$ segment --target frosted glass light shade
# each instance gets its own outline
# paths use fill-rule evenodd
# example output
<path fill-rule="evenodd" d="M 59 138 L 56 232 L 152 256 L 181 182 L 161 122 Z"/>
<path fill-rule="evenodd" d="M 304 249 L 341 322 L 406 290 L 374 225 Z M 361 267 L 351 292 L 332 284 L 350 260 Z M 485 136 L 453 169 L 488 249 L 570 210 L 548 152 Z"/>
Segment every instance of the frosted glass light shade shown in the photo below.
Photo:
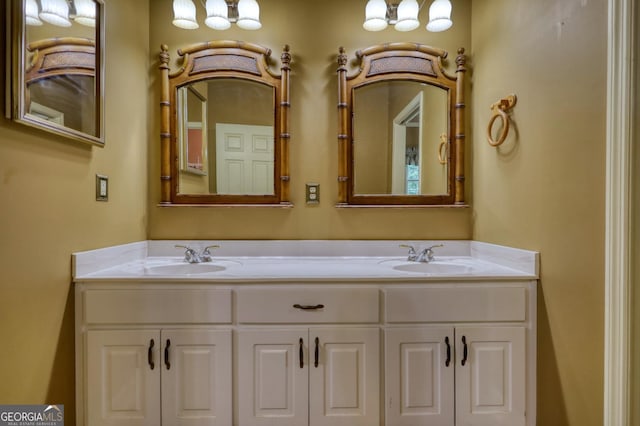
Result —
<path fill-rule="evenodd" d="M 385 0 L 369 0 L 366 6 L 365 13 L 365 20 L 363 24 L 363 28 L 368 31 L 379 31 L 384 30 L 387 26 L 386 14 L 387 10 L 387 5 Z"/>
<path fill-rule="evenodd" d="M 397 22 L 394 27 L 397 31 L 411 31 L 419 27 L 420 24 L 418 18 L 419 6 L 417 0 L 402 0 L 398 6 L 397 11 Z"/>
<path fill-rule="evenodd" d="M 260 29 L 262 25 L 259 19 L 259 15 L 260 11 L 259 6 L 256 0 L 240 0 L 238 3 L 238 17 L 237 24 L 240 28 L 248 30 L 255 30 Z"/>
<path fill-rule="evenodd" d="M 74 3 L 76 11 L 76 16 L 74 17 L 74 21 L 82 25 L 91 27 L 95 27 L 96 5 L 92 0 L 74 0 Z"/>
<path fill-rule="evenodd" d="M 207 0 L 206 3 L 207 18 L 205 20 L 205 25 L 213 29 L 218 30 L 225 30 L 230 28 L 231 24 L 228 18 L 228 8 L 227 4 L 225 0 Z"/>
<path fill-rule="evenodd" d="M 38 6 L 35 0 L 27 0 L 25 7 L 25 20 L 27 25 L 35 26 L 39 26 L 43 25 L 42 21 L 38 18 Z"/>
<path fill-rule="evenodd" d="M 427 30 L 433 32 L 438 32 L 447 30 L 452 26 L 452 22 L 450 18 L 452 6 L 449 0 L 434 0 L 429 9 L 429 21 L 426 27 Z"/>
<path fill-rule="evenodd" d="M 68 16 L 69 16 L 69 7 L 66 0 L 41 0 L 41 10 L 38 16 L 41 20 L 56 26 L 65 27 L 71 26 Z"/>
<path fill-rule="evenodd" d="M 196 20 L 196 8 L 194 3 L 190 0 L 173 0 L 174 20 L 171 22 L 177 27 L 185 29 L 195 29 L 200 28 Z"/>

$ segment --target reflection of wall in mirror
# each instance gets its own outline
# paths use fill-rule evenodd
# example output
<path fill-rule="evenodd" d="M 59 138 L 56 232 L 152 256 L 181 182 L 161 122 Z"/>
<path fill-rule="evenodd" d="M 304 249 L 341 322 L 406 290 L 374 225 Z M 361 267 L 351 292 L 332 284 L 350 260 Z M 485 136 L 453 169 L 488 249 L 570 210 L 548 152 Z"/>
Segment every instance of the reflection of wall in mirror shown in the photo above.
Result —
<path fill-rule="evenodd" d="M 448 171 L 448 164 L 440 164 L 438 157 L 438 150 L 440 146 L 440 136 L 442 133 L 449 134 L 447 127 L 448 125 L 447 91 L 431 86 L 426 86 L 423 105 L 423 120 L 422 125 L 423 139 L 421 149 L 423 150 L 421 160 L 422 158 L 421 170 L 422 174 L 421 187 L 421 193 L 424 195 L 438 195 L 448 193 L 447 183 Z"/>
<path fill-rule="evenodd" d="M 65 27 L 57 26 L 43 21 L 43 25 L 36 26 L 30 25 L 25 25 L 25 39 L 27 44 L 36 41 L 45 39 L 65 37 L 77 37 L 91 39 L 95 39 L 95 28 L 79 24 L 73 21 L 71 26 Z"/>
<path fill-rule="evenodd" d="M 273 126 L 275 118 L 274 107 L 273 89 L 267 86 L 253 82 L 235 79 L 217 79 L 208 81 L 207 97 L 208 101 L 208 147 L 209 157 L 208 161 L 209 169 L 209 184 L 211 193 L 217 193 L 216 170 L 216 124 L 221 123 Z"/>
<path fill-rule="evenodd" d="M 185 148 L 181 155 L 187 155 L 182 164 L 187 169 L 181 168 L 180 173 L 179 188 L 181 193 L 192 194 L 207 194 L 210 192 L 209 185 L 209 179 L 206 166 L 208 149 L 203 144 L 203 119 L 202 114 L 203 106 L 203 102 L 202 98 L 206 99 L 207 86 L 206 83 L 201 82 L 190 85 L 192 90 L 185 90 L 186 106 L 186 110 L 183 114 L 186 116 L 185 131 Z M 202 97 L 199 97 L 194 91 L 198 93 Z"/>
<path fill-rule="evenodd" d="M 391 168 L 390 136 L 392 129 L 389 108 L 389 87 L 385 84 L 374 84 L 355 89 L 353 105 L 354 118 L 353 123 L 354 179 L 354 194 L 385 194 L 391 192 L 391 180 L 390 176 Z"/>

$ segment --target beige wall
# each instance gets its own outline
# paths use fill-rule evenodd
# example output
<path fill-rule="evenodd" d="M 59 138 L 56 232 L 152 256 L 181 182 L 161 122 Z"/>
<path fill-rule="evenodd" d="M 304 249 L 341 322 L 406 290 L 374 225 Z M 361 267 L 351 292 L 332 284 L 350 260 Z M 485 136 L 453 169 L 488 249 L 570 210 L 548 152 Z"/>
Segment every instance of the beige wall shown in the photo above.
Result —
<path fill-rule="evenodd" d="M 200 28 L 193 31 L 178 29 L 171 25 L 171 0 L 154 0 L 151 23 L 151 63 L 157 64 L 160 44 L 168 44 L 172 59 L 172 69 L 177 69 L 175 62 L 177 48 L 196 42 L 221 38 L 254 42 L 271 48 L 277 72 L 282 46 L 290 44 L 292 57 L 291 88 L 291 200 L 295 205 L 294 209 L 266 208 L 222 208 L 156 207 L 160 197 L 159 182 L 159 71 L 151 70 L 153 107 L 150 119 L 154 126 L 149 173 L 150 221 L 149 238 L 272 239 L 443 238 L 462 239 L 471 237 L 471 209 L 336 209 L 337 191 L 338 128 L 336 59 L 339 46 L 344 46 L 350 59 L 354 59 L 356 50 L 370 45 L 392 41 L 413 41 L 443 47 L 450 52 L 449 70 L 455 69 L 454 57 L 458 47 L 470 47 L 470 13 L 468 0 L 457 1 L 454 10 L 458 31 L 433 34 L 421 29 L 408 34 L 388 29 L 377 34 L 362 30 L 365 2 L 340 0 L 306 1 L 293 0 L 260 1 L 263 29 L 253 32 L 233 28 L 224 32 L 216 32 L 203 25 L 204 9 L 198 7 Z M 321 205 L 308 207 L 303 201 L 306 182 L 320 182 Z M 420 13 L 424 26 L 426 22 L 427 7 Z"/>
<path fill-rule="evenodd" d="M 0 404 L 60 403 L 65 405 L 67 425 L 74 425 L 74 320 L 70 257 L 72 252 L 145 239 L 147 220 L 147 188 L 148 100 L 148 1 L 106 0 L 108 24 L 106 60 L 109 65 L 106 72 L 106 147 L 100 148 L 74 142 L 0 118 L 0 262 Z M 95 173 L 109 175 L 109 202 L 95 202 Z M 3 51 L 0 55 L 0 71 L 5 69 Z M 1 31 L 0 47 L 5 45 L 5 31 Z M 0 21 L 4 23 L 4 1 L 0 13 Z M 0 88 L 4 95 L 4 84 Z"/>
<path fill-rule="evenodd" d="M 603 419 L 604 224 L 605 178 L 605 129 L 607 10 L 605 1 L 540 0 L 484 0 L 473 3 L 473 77 L 472 132 L 474 239 L 541 251 L 541 281 L 538 305 L 538 425 L 601 426 Z M 513 112 L 513 129 L 506 143 L 498 149 L 491 148 L 483 137 L 489 118 L 489 105 L 510 93 L 518 94 L 518 102 Z"/>
<path fill-rule="evenodd" d="M 606 13 L 605 1 L 543 0 L 485 0 L 474 2 L 472 32 L 470 1 L 454 1 L 454 30 L 438 35 L 419 30 L 408 35 L 389 30 L 372 34 L 361 30 L 364 1 L 261 1 L 264 29 L 253 33 L 235 29 L 219 34 L 203 26 L 196 32 L 171 27 L 171 0 L 135 1 L 107 0 L 107 147 L 92 148 L 0 119 L 0 255 L 3 271 L 0 287 L 0 403 L 64 403 L 69 417 L 73 415 L 73 298 L 70 292 L 70 252 L 149 238 L 356 238 L 470 238 L 536 250 L 543 254 L 538 316 L 538 425 L 596 426 L 602 423 L 603 281 Z M 284 43 L 292 46 L 291 175 L 293 209 L 159 208 L 159 91 L 157 55 L 161 43 L 168 43 L 174 59 L 176 48 L 195 42 L 215 38 L 241 39 L 272 47 L 276 60 Z M 467 127 L 469 172 L 468 193 L 473 195 L 471 209 L 335 209 L 337 164 L 336 52 L 342 44 L 352 59 L 356 49 L 387 41 L 415 41 L 445 48 L 452 53 L 461 45 L 471 51 L 469 76 L 473 81 Z M 490 148 L 483 137 L 491 103 L 512 92 L 518 95 L 512 134 L 501 149 Z M 110 175 L 110 202 L 94 202 L 94 174 Z M 303 198 L 305 182 L 320 182 L 322 198 L 319 207 L 306 207 Z"/>

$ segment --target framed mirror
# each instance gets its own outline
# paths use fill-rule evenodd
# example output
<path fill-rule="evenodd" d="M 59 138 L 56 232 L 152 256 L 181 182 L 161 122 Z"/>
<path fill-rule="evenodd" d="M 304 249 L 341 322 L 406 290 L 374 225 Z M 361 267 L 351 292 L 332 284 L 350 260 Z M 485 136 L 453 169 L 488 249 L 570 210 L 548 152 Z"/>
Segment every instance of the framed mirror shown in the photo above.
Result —
<path fill-rule="evenodd" d="M 464 205 L 464 82 L 465 62 L 464 49 L 460 49 L 456 61 L 456 76 L 445 74 L 443 64 L 447 51 L 413 43 L 390 43 L 371 47 L 355 53 L 360 66 L 355 74 L 347 76 L 347 57 L 342 47 L 338 56 L 339 102 L 339 195 L 338 206 Z"/>
<path fill-rule="evenodd" d="M 288 200 L 289 80 L 290 49 L 286 45 L 281 58 L 281 72 L 278 76 L 269 69 L 270 49 L 253 44 L 235 41 L 211 41 L 178 50 L 180 70 L 170 74 L 168 47 L 162 46 L 160 66 L 162 76 L 161 125 L 161 205 L 210 204 L 259 205 L 290 205 Z"/>
<path fill-rule="evenodd" d="M 103 102 L 103 60 L 104 8 L 102 0 L 10 0 L 8 17 L 10 64 L 8 75 L 10 79 L 10 103 L 6 109 L 8 116 L 18 122 L 84 142 L 100 145 L 104 145 Z"/>

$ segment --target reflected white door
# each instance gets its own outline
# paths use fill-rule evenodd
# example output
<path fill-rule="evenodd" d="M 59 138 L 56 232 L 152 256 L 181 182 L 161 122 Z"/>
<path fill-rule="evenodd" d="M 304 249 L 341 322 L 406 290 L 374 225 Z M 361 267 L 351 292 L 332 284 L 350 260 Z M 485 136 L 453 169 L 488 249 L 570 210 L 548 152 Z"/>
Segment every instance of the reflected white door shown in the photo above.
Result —
<path fill-rule="evenodd" d="M 253 195 L 274 194 L 274 135 L 272 126 L 263 126 L 216 123 L 216 180 L 218 194 Z"/>

